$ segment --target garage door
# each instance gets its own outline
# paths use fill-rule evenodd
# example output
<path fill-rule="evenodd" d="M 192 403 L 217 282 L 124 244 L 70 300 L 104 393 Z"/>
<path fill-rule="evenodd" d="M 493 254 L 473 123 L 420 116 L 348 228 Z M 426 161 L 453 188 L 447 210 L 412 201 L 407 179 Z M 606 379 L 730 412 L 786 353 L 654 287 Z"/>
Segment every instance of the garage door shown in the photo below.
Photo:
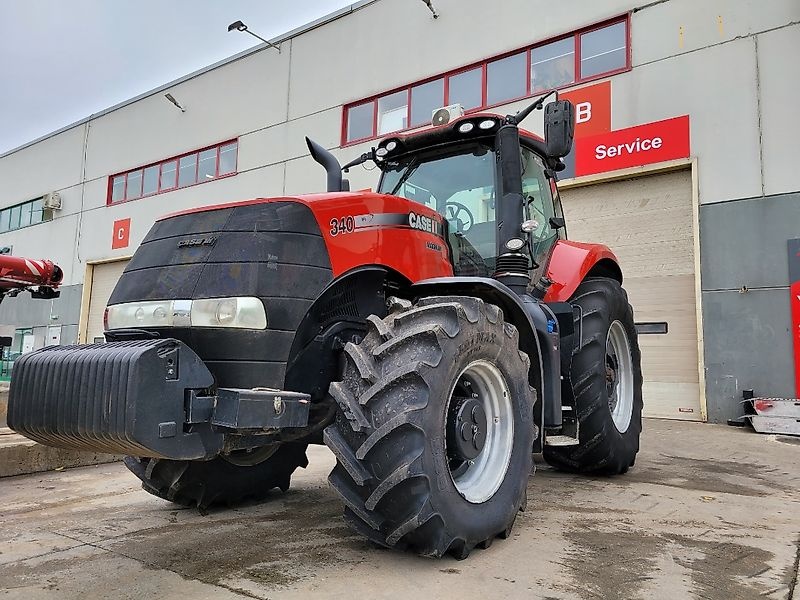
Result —
<path fill-rule="evenodd" d="M 103 320 L 105 308 L 112 292 L 124 269 L 130 261 L 124 260 L 94 265 L 92 271 L 91 288 L 89 304 L 86 342 L 91 343 L 97 340 L 102 341 L 104 328 Z"/>
<path fill-rule="evenodd" d="M 603 243 L 610 247 L 620 259 L 624 281 L 633 308 L 636 322 L 667 323 L 668 334 L 643 334 L 638 337 L 642 354 L 644 405 L 645 416 L 701 420 L 696 309 L 691 172 L 683 171 L 561 190 L 569 238 L 578 241 Z"/>

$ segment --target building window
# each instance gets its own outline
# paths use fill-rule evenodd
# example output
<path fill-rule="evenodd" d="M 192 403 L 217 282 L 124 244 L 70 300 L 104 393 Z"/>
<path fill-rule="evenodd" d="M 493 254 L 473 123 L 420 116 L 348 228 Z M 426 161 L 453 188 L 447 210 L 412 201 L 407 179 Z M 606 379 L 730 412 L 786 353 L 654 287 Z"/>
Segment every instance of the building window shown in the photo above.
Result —
<path fill-rule="evenodd" d="M 197 181 L 197 153 L 179 158 L 179 162 L 178 187 L 184 187 L 195 184 Z"/>
<path fill-rule="evenodd" d="M 526 64 L 526 57 L 523 52 L 503 59 L 492 62 L 487 65 L 486 98 L 489 105 L 495 104 L 520 98 L 527 95 Z"/>
<path fill-rule="evenodd" d="M 237 152 L 238 142 L 232 142 L 232 143 L 220 146 L 219 155 L 219 165 L 218 176 L 231 174 L 236 172 L 237 168 Z"/>
<path fill-rule="evenodd" d="M 143 173 L 141 169 L 127 173 L 126 194 L 126 199 L 135 199 L 142 196 L 142 181 Z"/>
<path fill-rule="evenodd" d="M 570 37 L 534 48 L 531 52 L 531 77 L 532 93 L 538 93 L 575 83 L 575 37 Z"/>
<path fill-rule="evenodd" d="M 52 220 L 52 210 L 44 209 L 42 198 L 37 199 L 0 210 L 0 233 L 9 231 Z"/>
<path fill-rule="evenodd" d="M 374 134 L 374 123 L 375 101 L 352 107 L 348 111 L 347 129 L 348 135 L 347 140 L 352 141 L 372 137 Z"/>
<path fill-rule="evenodd" d="M 172 160 L 161 164 L 160 191 L 167 191 L 177 187 L 177 160 Z"/>
<path fill-rule="evenodd" d="M 125 175 L 120 175 L 112 178 L 112 185 L 111 200 L 115 202 L 123 200 L 125 196 Z"/>
<path fill-rule="evenodd" d="M 383 97 L 378 100 L 378 134 L 380 135 L 394 131 L 404 129 L 408 127 L 408 91 L 403 91 Z"/>
<path fill-rule="evenodd" d="M 137 199 L 172 190 L 206 182 L 222 177 L 235 175 L 237 171 L 238 140 L 220 144 L 125 172 L 109 177 L 108 204 Z"/>
<path fill-rule="evenodd" d="M 217 156 L 219 149 L 217 148 L 213 148 L 199 153 L 197 177 L 198 182 L 203 182 L 216 177 L 217 169 Z"/>
<path fill-rule="evenodd" d="M 144 169 L 143 190 L 142 195 L 147 196 L 155 193 L 158 191 L 159 179 L 159 165 L 154 165 Z"/>
<path fill-rule="evenodd" d="M 448 88 L 449 96 L 447 102 L 449 104 L 460 104 L 465 110 L 469 110 L 478 108 L 484 104 L 482 95 L 483 79 L 483 67 L 478 67 L 448 77 Z"/>
<path fill-rule="evenodd" d="M 615 24 L 597 29 L 580 35 L 581 58 L 580 63 L 581 78 L 586 78 L 621 69 L 627 65 L 627 30 L 625 22 L 620 22 Z"/>
<path fill-rule="evenodd" d="M 444 106 L 444 78 L 432 81 L 411 88 L 411 115 L 410 126 L 416 126 L 423 125 L 431 121 L 433 111 Z"/>
<path fill-rule="evenodd" d="M 467 111 L 475 111 L 613 74 L 630 68 L 629 21 L 627 17 L 622 17 L 548 40 L 511 53 L 476 64 L 366 100 L 358 101 L 344 107 L 342 144 L 352 144 L 411 128 L 429 124 L 433 110 L 446 105 L 459 104 Z"/>

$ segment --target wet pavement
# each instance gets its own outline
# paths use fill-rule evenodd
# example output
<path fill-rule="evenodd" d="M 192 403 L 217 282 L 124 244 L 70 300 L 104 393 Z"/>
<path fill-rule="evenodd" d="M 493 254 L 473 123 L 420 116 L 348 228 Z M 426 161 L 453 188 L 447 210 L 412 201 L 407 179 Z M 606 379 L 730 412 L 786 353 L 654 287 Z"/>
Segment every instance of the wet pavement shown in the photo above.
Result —
<path fill-rule="evenodd" d="M 204 513 L 177 507 L 145 493 L 121 463 L 0 479 L 0 599 L 11 598 L 215 598 L 397 598 L 412 594 L 419 598 L 706 598 L 710 599 L 791 598 L 796 580 L 800 522 L 800 440 L 759 435 L 747 430 L 714 425 L 646 420 L 640 456 L 630 474 L 613 478 L 589 478 L 558 473 L 540 463 L 529 484 L 529 503 L 508 540 L 497 540 L 488 550 L 475 550 L 466 561 L 425 559 L 372 547 L 344 525 L 338 500 L 325 481 L 334 459 L 324 446 L 309 448 L 309 468 L 296 472 L 290 492 L 276 493 L 264 503 Z"/>

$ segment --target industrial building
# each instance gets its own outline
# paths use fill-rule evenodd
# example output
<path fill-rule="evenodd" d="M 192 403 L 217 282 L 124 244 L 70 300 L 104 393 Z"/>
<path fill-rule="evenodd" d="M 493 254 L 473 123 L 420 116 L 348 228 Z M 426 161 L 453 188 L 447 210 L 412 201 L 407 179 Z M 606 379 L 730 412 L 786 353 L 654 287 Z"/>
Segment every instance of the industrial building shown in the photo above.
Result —
<path fill-rule="evenodd" d="M 418 0 L 364 0 L 271 41 L 222 61 L 0 155 L 0 243 L 16 255 L 54 260 L 66 273 L 60 299 L 32 302 L 28 296 L 6 299 L 0 307 L 0 326 L 15 337 L 12 352 L 24 352 L 50 344 L 102 341 L 104 307 L 124 266 L 157 218 L 186 208 L 258 197 L 324 191 L 325 173 L 307 154 L 306 134 L 346 161 L 369 149 L 382 135 L 429 126 L 434 108 L 458 103 L 467 111 L 515 112 L 544 91 L 556 89 L 577 106 L 576 143 L 560 182 L 569 238 L 604 243 L 617 253 L 640 328 L 646 416 L 719 422 L 739 415 L 742 390 L 765 396 L 795 396 L 800 352 L 800 293 L 790 294 L 800 259 L 800 170 L 795 166 L 800 127 L 795 105 L 800 92 L 796 61 L 800 54 L 800 5 L 794 0 L 751 2 L 672 0 L 551 3 L 540 0 L 504 0 L 490 7 L 476 0 L 433 0 L 438 19 Z M 378 173 L 358 166 L 349 173 L 352 190 L 374 187 Z M 541 113 L 533 113 L 525 128 L 541 133 Z"/>

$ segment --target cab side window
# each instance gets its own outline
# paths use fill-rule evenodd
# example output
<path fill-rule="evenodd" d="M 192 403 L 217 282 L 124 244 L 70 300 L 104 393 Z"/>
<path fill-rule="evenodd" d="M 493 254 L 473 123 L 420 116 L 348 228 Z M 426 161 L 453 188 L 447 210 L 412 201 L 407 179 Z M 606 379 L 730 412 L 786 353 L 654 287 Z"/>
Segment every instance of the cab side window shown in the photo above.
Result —
<path fill-rule="evenodd" d="M 533 257 L 536 263 L 542 265 L 546 260 L 552 247 L 559 238 L 559 232 L 551 226 L 550 219 L 557 216 L 549 180 L 545 175 L 545 167 L 541 158 L 534 152 L 522 147 L 522 161 L 523 195 L 525 199 L 526 213 L 525 220 L 533 220 L 536 225 L 531 234 L 531 240 L 533 248 Z"/>

